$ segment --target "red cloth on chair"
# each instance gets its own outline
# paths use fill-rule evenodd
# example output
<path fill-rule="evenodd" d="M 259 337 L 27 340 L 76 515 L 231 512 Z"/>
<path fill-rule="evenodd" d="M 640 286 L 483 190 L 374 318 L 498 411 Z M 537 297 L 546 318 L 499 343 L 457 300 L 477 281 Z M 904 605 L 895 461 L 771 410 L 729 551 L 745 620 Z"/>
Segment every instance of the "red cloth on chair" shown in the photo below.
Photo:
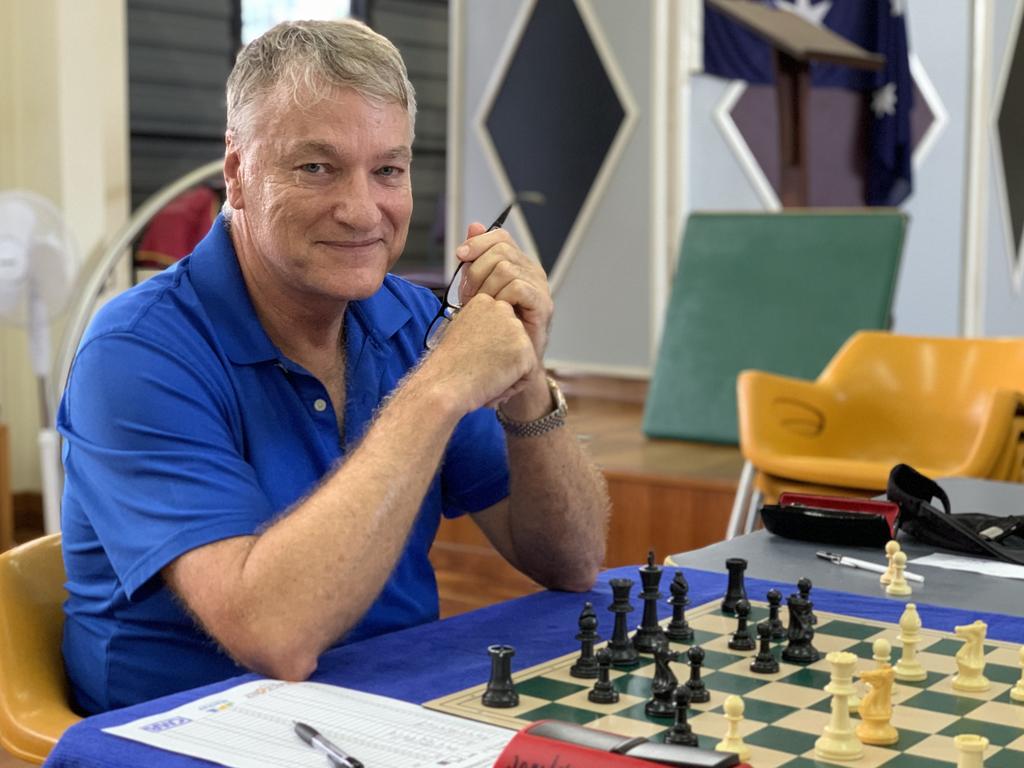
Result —
<path fill-rule="evenodd" d="M 209 187 L 201 186 L 187 191 L 167 204 L 151 221 L 144 233 L 134 257 L 135 266 L 154 268 L 166 268 L 190 253 L 198 242 L 206 235 L 220 210 L 220 200 L 216 192 Z"/>

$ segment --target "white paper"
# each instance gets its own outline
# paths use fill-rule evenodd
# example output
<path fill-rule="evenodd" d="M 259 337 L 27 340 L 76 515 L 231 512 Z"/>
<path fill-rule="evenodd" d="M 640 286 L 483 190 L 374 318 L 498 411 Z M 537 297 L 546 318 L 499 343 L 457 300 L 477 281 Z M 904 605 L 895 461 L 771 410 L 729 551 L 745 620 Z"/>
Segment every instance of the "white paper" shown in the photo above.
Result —
<path fill-rule="evenodd" d="M 978 573 L 1003 578 L 1024 579 L 1024 566 L 987 559 L 966 557 L 937 553 L 909 560 L 908 563 L 945 569 Z"/>
<path fill-rule="evenodd" d="M 306 723 L 370 768 L 491 768 L 514 731 L 425 709 L 414 704 L 344 688 L 316 683 L 293 683 L 264 679 L 246 683 L 175 709 L 103 730 L 115 735 L 234 768 L 264 768 L 269 765 L 285 768 L 326 768 L 327 758 L 300 739 L 293 730 L 294 721 Z"/>

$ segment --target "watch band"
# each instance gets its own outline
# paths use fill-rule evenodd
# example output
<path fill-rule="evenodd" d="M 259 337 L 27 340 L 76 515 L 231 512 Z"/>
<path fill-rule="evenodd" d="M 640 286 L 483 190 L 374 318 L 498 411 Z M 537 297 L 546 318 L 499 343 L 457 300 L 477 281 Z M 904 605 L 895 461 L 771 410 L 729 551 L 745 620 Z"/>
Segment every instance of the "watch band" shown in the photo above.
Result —
<path fill-rule="evenodd" d="M 551 412 L 535 420 L 523 422 L 510 419 L 503 412 L 499 406 L 496 410 L 497 418 L 507 434 L 517 437 L 537 437 L 564 426 L 567 412 L 567 405 L 564 397 L 556 382 L 549 376 L 546 381 L 555 407 Z"/>

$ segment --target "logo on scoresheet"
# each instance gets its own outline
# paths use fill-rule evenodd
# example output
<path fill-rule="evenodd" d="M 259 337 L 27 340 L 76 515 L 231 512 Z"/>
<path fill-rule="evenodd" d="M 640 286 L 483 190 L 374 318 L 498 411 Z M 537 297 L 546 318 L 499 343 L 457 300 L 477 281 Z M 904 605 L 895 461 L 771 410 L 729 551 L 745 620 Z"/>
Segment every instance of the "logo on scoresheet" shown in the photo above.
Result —
<path fill-rule="evenodd" d="M 192 722 L 190 718 L 179 716 L 173 717 L 151 723 L 141 727 L 142 730 L 152 733 L 160 733 L 186 724 Z"/>

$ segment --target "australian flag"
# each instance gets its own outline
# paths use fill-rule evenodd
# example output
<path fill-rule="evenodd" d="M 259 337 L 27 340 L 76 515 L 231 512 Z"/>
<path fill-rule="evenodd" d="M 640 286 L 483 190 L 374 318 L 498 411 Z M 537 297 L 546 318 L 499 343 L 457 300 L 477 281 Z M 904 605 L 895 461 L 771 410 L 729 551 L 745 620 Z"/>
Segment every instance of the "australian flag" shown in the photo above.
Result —
<path fill-rule="evenodd" d="M 913 102 L 913 84 L 909 66 L 905 13 L 906 0 L 756 0 L 803 16 L 813 23 L 819 23 L 867 50 L 884 54 L 887 60 L 883 70 L 872 72 L 825 64 L 812 64 L 812 85 L 846 87 L 868 92 L 870 96 L 869 164 L 866 183 L 866 204 L 897 207 L 912 191 L 911 158 L 913 148 L 910 121 Z M 705 4 L 704 41 L 704 70 L 709 74 L 763 84 L 774 82 L 774 63 L 771 48 L 764 40 Z"/>

